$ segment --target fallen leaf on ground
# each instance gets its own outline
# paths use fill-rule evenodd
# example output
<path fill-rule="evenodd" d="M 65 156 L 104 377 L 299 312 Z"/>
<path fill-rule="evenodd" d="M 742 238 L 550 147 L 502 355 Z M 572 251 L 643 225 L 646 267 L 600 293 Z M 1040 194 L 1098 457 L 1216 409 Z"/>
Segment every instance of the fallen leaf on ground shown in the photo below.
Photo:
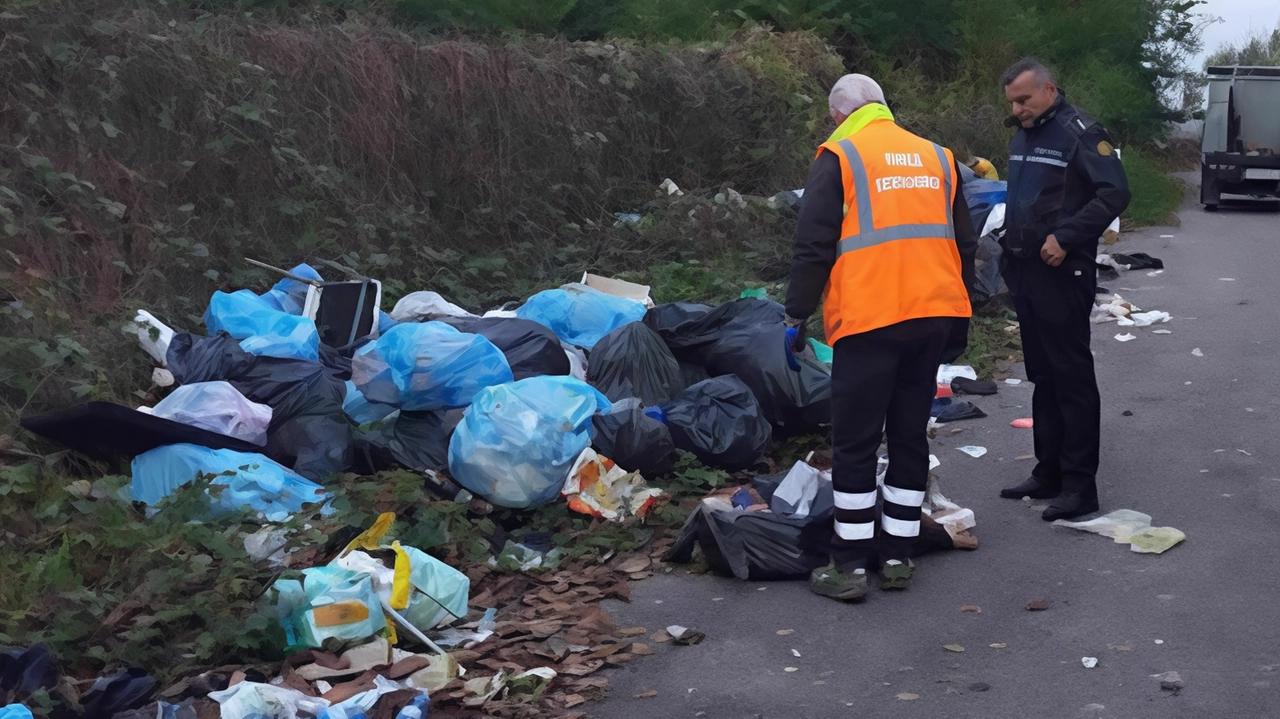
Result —
<path fill-rule="evenodd" d="M 785 667 L 784 670 L 785 672 L 790 673 L 798 672 L 800 670 L 796 667 Z"/>
<path fill-rule="evenodd" d="M 993 643 L 988 646 L 997 649 L 1002 649 L 1007 647 L 1007 643 Z"/>
<path fill-rule="evenodd" d="M 793 655 L 793 656 L 798 657 L 796 658 L 801 657 L 801 655 L 799 651 L 793 648 L 791 651 Z"/>
<path fill-rule="evenodd" d="M 635 698 L 651 698 L 657 696 L 658 692 L 655 690 L 650 689 L 642 692 L 636 695 L 635 694 Z"/>
<path fill-rule="evenodd" d="M 650 558 L 646 556 L 637 556 L 629 559 L 618 565 L 617 569 L 622 572 L 628 574 L 632 574 L 641 572 L 649 568 L 652 562 Z"/>
<path fill-rule="evenodd" d="M 780 636 L 786 636 L 792 634 L 796 630 L 790 629 L 786 629 L 782 630 L 779 630 L 775 633 Z"/>
<path fill-rule="evenodd" d="M 671 641 L 671 635 L 664 630 L 660 630 L 651 635 L 651 640 L 656 643 L 663 643 Z"/>
<path fill-rule="evenodd" d="M 645 634 L 648 630 L 644 627 L 632 627 L 620 630 L 619 629 L 618 635 L 624 637 L 630 637 L 639 636 Z"/>
<path fill-rule="evenodd" d="M 1047 600 L 1039 599 L 1034 599 L 1029 601 L 1025 608 L 1029 611 L 1044 611 L 1048 609 L 1050 605 Z"/>
<path fill-rule="evenodd" d="M 906 701 L 915 700 L 919 699 L 919 695 L 911 693 L 904 693 L 897 694 L 897 699 Z"/>
<path fill-rule="evenodd" d="M 981 613 L 981 608 L 976 605 L 965 605 L 961 607 L 961 612 L 970 613 Z"/>
<path fill-rule="evenodd" d="M 963 646 L 956 644 L 950 644 L 942 646 L 944 649 L 951 652 L 960 653 L 965 651 L 965 648 Z"/>
<path fill-rule="evenodd" d="M 631 653 L 640 656 L 649 656 L 654 654 L 654 652 L 647 644 L 635 643 L 631 647 Z"/>
<path fill-rule="evenodd" d="M 1035 454 L 1030 454 L 1028 455 L 1023 455 L 1015 457 L 1015 461 L 1023 461 L 1028 460 L 1035 459 Z"/>

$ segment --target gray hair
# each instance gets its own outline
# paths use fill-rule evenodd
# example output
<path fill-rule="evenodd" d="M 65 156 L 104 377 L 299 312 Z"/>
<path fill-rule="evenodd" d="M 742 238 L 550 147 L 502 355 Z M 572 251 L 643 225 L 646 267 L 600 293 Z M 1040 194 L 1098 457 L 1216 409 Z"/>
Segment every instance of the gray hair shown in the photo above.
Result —
<path fill-rule="evenodd" d="M 876 81 L 866 75 L 858 74 L 847 74 L 840 78 L 833 87 L 829 96 L 829 108 L 845 115 L 851 115 L 857 110 L 869 104 L 876 103 L 885 104 L 885 97 L 882 89 Z"/>
<path fill-rule="evenodd" d="M 1001 87 L 1006 87 L 1013 83 L 1017 78 L 1027 72 L 1032 72 L 1038 87 L 1050 82 L 1056 82 L 1052 72 L 1035 58 L 1024 58 L 1007 69 L 1001 79 Z"/>

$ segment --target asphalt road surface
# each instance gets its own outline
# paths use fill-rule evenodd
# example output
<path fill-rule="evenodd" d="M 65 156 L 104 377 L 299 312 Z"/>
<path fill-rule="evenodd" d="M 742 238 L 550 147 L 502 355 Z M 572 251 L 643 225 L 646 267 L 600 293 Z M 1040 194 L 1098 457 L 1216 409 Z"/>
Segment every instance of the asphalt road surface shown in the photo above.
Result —
<path fill-rule="evenodd" d="M 1150 253 L 1167 263 L 1163 273 L 1131 272 L 1103 285 L 1145 310 L 1167 310 L 1174 320 L 1159 327 L 1121 329 L 1112 324 L 1096 326 L 1093 343 L 1103 399 L 1100 488 L 1103 513 L 1125 507 L 1152 515 L 1156 525 L 1183 529 L 1188 540 L 1161 556 L 1138 554 L 1104 537 L 1048 525 L 1028 503 L 998 499 L 998 490 L 1029 475 L 1032 433 L 1010 427 L 1010 420 L 1030 416 L 1031 385 L 1001 386 L 999 396 L 973 399 L 990 417 L 949 425 L 933 444 L 945 495 L 976 512 L 980 549 L 931 555 L 919 560 L 912 589 L 894 595 L 875 590 L 863 604 L 846 605 L 812 595 L 804 582 L 750 583 L 676 570 L 632 585 L 633 601 L 606 606 L 620 627 L 645 626 L 651 633 L 672 623 L 702 629 L 708 638 L 697 646 L 654 645 L 658 652 L 609 673 L 613 693 L 606 701 L 582 707 L 600 719 L 643 717 L 908 717 L 1071 718 L 1280 717 L 1280 474 L 1275 448 L 1280 407 L 1280 214 L 1254 211 L 1207 213 L 1190 203 L 1180 211 L 1181 225 L 1126 234 L 1115 251 Z M 1177 670 L 1186 686 L 1179 692 L 1164 691 L 1151 675 Z M 975 460 L 954 447 L 984 445 L 989 453 Z M 1026 611 L 1033 597 L 1050 601 L 1048 611 Z M 1122 344 L 1113 337 L 1127 330 L 1138 338 Z M 1084 656 L 1098 659 L 1095 669 L 1082 666 Z M 982 613 L 961 613 L 963 605 L 977 605 Z"/>

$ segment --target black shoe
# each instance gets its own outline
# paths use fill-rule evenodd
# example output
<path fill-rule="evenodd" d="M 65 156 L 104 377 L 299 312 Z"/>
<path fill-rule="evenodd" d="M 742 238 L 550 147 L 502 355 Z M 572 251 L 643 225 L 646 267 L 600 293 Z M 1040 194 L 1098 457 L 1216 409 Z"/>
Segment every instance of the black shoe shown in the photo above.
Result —
<path fill-rule="evenodd" d="M 1027 496 L 1033 499 L 1051 499 L 1057 497 L 1061 492 L 1060 485 L 1052 484 L 1045 480 L 1033 476 L 1018 485 L 1001 490 L 999 495 L 1003 498 L 1020 499 Z"/>
<path fill-rule="evenodd" d="M 1099 511 L 1099 505 L 1095 493 L 1063 493 L 1042 513 L 1042 518 L 1046 521 L 1054 521 L 1060 519 L 1070 519 Z"/>

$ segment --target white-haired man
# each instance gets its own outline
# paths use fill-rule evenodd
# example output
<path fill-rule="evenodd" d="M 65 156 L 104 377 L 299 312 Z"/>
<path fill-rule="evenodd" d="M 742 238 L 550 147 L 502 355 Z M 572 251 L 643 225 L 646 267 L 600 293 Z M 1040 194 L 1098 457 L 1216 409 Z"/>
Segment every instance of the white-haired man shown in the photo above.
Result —
<path fill-rule="evenodd" d="M 824 323 L 827 341 L 833 345 L 832 402 L 833 481 L 836 507 L 830 566 L 813 571 L 810 587 L 819 594 L 848 602 L 863 598 L 868 588 L 867 572 L 879 565 L 883 589 L 907 589 L 911 576 L 910 552 L 920 530 L 921 507 L 928 478 L 929 449 L 927 432 L 938 364 L 954 327 L 972 314 L 969 299 L 977 240 L 959 184 L 960 172 L 951 151 L 898 127 L 878 84 L 866 75 L 842 76 L 829 95 L 830 114 L 838 128 L 818 150 L 804 193 L 786 302 L 787 326 L 798 329 L 797 346 L 804 341 L 804 324 L 825 296 Z M 877 450 L 887 434 L 889 466 L 877 512 Z"/>

